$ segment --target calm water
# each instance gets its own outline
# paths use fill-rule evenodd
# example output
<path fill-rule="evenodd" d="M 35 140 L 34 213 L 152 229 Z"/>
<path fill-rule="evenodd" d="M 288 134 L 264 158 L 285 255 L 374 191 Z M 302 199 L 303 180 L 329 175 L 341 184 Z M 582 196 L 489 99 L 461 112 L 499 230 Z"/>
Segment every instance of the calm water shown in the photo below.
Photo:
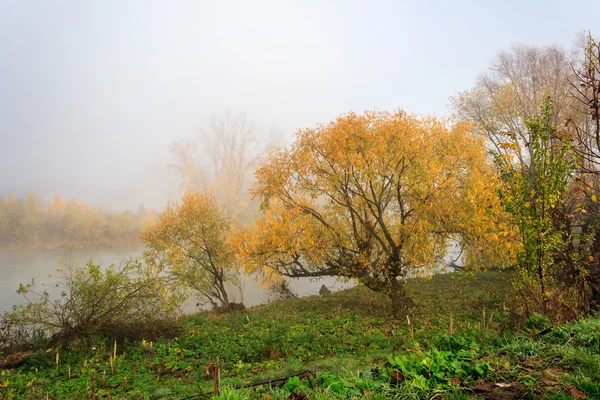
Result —
<path fill-rule="evenodd" d="M 12 305 L 24 302 L 24 298 L 16 293 L 20 283 L 26 284 L 35 278 L 36 286 L 40 290 L 47 288 L 49 292 L 58 294 L 59 289 L 53 284 L 57 281 L 48 275 L 56 273 L 56 269 L 62 267 L 57 263 L 61 258 L 66 262 L 70 259 L 79 258 L 79 265 L 83 265 L 91 259 L 105 266 L 113 264 L 117 265 L 131 257 L 137 257 L 141 255 L 143 247 L 123 249 L 90 248 L 84 249 L 41 251 L 16 251 L 0 252 L 0 312 L 10 310 Z M 337 282 L 335 278 L 326 278 L 319 281 L 304 279 L 294 279 L 289 283 L 294 293 L 301 297 L 318 294 L 321 285 L 325 284 L 330 290 L 334 291 L 349 287 L 350 283 Z M 246 279 L 243 291 L 243 301 L 246 306 L 258 305 L 268 302 L 272 296 L 253 281 Z M 197 309 L 197 300 L 189 300 L 183 309 L 187 312 L 192 312 Z M 232 300 L 238 302 L 242 300 L 242 294 L 238 291 L 232 291 Z"/>
<path fill-rule="evenodd" d="M 10 310 L 12 305 L 24 302 L 24 298 L 16 293 L 20 283 L 26 284 L 34 278 L 38 289 L 48 288 L 49 293 L 58 295 L 59 289 L 53 284 L 57 281 L 48 275 L 55 274 L 57 268 L 62 267 L 57 263 L 61 258 L 66 262 L 70 259 L 79 258 L 79 265 L 83 265 L 91 259 L 105 266 L 113 264 L 118 265 L 132 257 L 142 256 L 143 246 L 125 249 L 95 248 L 66 250 L 36 251 L 14 251 L 0 252 L 0 312 Z M 331 291 L 335 291 L 352 286 L 352 282 L 342 282 L 332 278 L 324 278 L 318 281 L 303 278 L 290 280 L 290 286 L 294 293 L 301 297 L 318 294 L 321 285 L 325 284 Z M 246 306 L 251 306 L 266 303 L 272 298 L 271 294 L 260 287 L 256 282 L 246 279 L 244 283 L 243 294 L 236 290 L 231 290 L 231 300 L 237 302 L 243 301 Z M 440 265 L 438 272 L 445 272 L 443 265 L 453 261 L 461 265 L 461 256 L 454 244 L 449 244 L 448 254 Z M 187 302 L 184 307 L 184 312 L 192 312 L 198 309 L 196 300 L 192 299 Z"/>

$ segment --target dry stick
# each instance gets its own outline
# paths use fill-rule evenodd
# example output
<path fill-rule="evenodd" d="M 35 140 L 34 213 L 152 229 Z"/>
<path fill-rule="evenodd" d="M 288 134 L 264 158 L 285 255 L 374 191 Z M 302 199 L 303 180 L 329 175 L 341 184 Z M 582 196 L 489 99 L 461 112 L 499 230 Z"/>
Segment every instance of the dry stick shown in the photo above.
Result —
<path fill-rule="evenodd" d="M 115 376 L 114 361 L 112 355 L 109 355 L 109 361 L 111 369 L 111 375 Z"/>
<path fill-rule="evenodd" d="M 105 370 L 104 368 L 101 382 L 102 388 L 106 387 L 105 386 L 106 378 L 106 368 Z"/>
<path fill-rule="evenodd" d="M 483 307 L 482 314 L 482 329 L 485 329 L 486 327 L 486 312 L 485 307 Z"/>
<path fill-rule="evenodd" d="M 126 391 L 127 391 L 127 379 L 125 376 L 123 379 L 123 390 Z"/>
<path fill-rule="evenodd" d="M 116 363 L 117 357 L 117 342 L 115 339 L 114 343 L 113 358 L 113 359 L 115 374 L 117 371 Z"/>
<path fill-rule="evenodd" d="M 220 373 L 219 360 L 219 356 L 218 358 L 217 356 L 215 365 L 213 367 L 213 391 L 214 395 L 219 395 L 220 381 Z"/>
<path fill-rule="evenodd" d="M 91 376 L 91 381 L 92 379 L 91 386 L 91 392 L 92 396 L 94 396 L 95 390 L 95 373 L 92 373 Z"/>
<path fill-rule="evenodd" d="M 71 377 L 71 368 L 69 363 L 68 365 L 68 378 L 70 381 Z"/>
<path fill-rule="evenodd" d="M 59 370 L 59 353 L 57 350 L 56 355 L 56 360 L 55 369 L 57 373 Z"/>
<path fill-rule="evenodd" d="M 488 323 L 488 327 L 490 327 L 492 323 L 493 315 L 494 317 L 494 313 L 492 310 L 492 314 L 491 312 Z"/>
<path fill-rule="evenodd" d="M 450 315 L 449 330 L 449 334 L 452 335 L 453 333 L 453 316 L 451 312 Z"/>

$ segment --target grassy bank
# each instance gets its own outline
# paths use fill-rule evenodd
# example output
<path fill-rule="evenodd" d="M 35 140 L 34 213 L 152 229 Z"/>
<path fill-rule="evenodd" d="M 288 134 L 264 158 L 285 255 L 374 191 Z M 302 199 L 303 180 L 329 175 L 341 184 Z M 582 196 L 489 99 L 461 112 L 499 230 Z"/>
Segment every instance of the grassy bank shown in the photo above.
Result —
<path fill-rule="evenodd" d="M 437 395 L 448 398 L 570 398 L 574 395 L 600 398 L 599 366 L 600 342 L 600 320 L 590 319 L 554 329 L 541 336 L 534 336 L 545 328 L 546 321 L 529 321 L 530 331 L 513 333 L 509 309 L 510 285 L 500 272 L 471 274 L 454 273 L 409 281 L 408 288 L 417 305 L 401 320 L 391 319 L 386 298 L 360 287 L 328 295 L 280 301 L 226 315 L 203 313 L 185 318 L 182 328 L 176 337 L 149 341 L 122 341 L 117 344 L 116 362 L 110 367 L 115 343 L 105 337 L 78 344 L 72 349 L 60 349 L 57 371 L 55 351 L 39 351 L 18 369 L 0 371 L 0 396 L 8 399 L 25 398 L 75 399 L 90 398 L 176 399 L 196 396 L 212 391 L 211 367 L 218 356 L 221 369 L 222 398 L 286 398 L 293 393 L 305 392 L 312 398 L 344 398 L 355 396 L 379 398 L 429 398 Z M 257 387 L 251 390 L 227 390 L 245 383 L 288 374 L 303 369 L 316 370 L 316 379 L 291 378 L 282 388 Z"/>

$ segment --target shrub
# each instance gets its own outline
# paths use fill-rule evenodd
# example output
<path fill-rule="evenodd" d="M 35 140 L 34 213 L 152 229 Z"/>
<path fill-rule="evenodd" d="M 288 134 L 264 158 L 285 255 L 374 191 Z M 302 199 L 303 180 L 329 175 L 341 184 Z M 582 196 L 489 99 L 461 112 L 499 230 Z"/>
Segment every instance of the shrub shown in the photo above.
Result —
<path fill-rule="evenodd" d="M 20 284 L 18 292 L 28 300 L 24 305 L 13 306 L 13 311 L 5 315 L 6 322 L 20 329 L 27 328 L 29 332 L 40 331 L 52 338 L 53 343 L 63 343 L 72 339 L 88 337 L 93 334 L 109 332 L 117 336 L 120 331 L 131 332 L 133 326 L 139 336 L 152 335 L 166 326 L 165 321 L 174 320 L 184 296 L 165 276 L 160 269 L 145 264 L 138 260 L 132 259 L 117 267 L 113 265 L 105 268 L 91 260 L 82 268 L 75 263 L 63 264 L 65 268 L 57 270 L 57 287 L 63 288 L 59 296 L 51 296 L 47 290 L 37 291 L 33 280 L 27 285 Z"/>
<path fill-rule="evenodd" d="M 552 325 L 550 318 L 544 315 L 537 314 L 533 314 L 524 320 L 523 324 L 523 328 L 531 331 L 538 332 L 548 328 Z"/>

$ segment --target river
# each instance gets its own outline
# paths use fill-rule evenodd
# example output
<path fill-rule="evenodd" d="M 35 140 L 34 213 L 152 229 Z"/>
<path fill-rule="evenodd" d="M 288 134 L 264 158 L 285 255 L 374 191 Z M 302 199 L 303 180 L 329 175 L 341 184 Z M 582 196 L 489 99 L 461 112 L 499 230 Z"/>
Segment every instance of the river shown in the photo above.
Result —
<path fill-rule="evenodd" d="M 56 269 L 61 267 L 58 262 L 61 258 L 66 262 L 79 258 L 79 265 L 83 265 L 91 259 L 105 266 L 113 264 L 118 265 L 131 257 L 139 257 L 143 250 L 142 246 L 132 248 L 96 248 L 38 251 L 15 250 L 0 252 L 0 312 L 10 310 L 14 304 L 19 304 L 25 301 L 22 295 L 16 293 L 20 283 L 26 284 L 35 278 L 36 288 L 41 290 L 47 287 L 50 294 L 58 294 L 53 283 L 57 280 L 48 276 L 56 273 Z M 324 278 L 318 281 L 307 279 L 290 279 L 290 287 L 295 294 L 301 297 L 318 294 L 320 287 L 324 284 L 332 291 L 338 290 L 349 287 L 352 283 L 339 281 L 334 278 Z M 246 306 L 251 306 L 265 303 L 274 297 L 252 280 L 245 279 L 243 287 L 243 301 Z M 196 300 L 190 299 L 184 306 L 184 311 L 190 313 L 198 309 Z M 238 302 L 242 300 L 242 294 L 232 290 L 232 300 Z"/>
<path fill-rule="evenodd" d="M 10 310 L 12 305 L 25 302 L 23 296 L 16 293 L 20 283 L 26 284 L 35 278 L 36 286 L 40 290 L 48 287 L 49 293 L 58 295 L 58 290 L 53 283 L 57 280 L 48 276 L 56 273 L 56 269 L 61 267 L 58 262 L 61 258 L 66 262 L 79 258 L 79 265 L 83 265 L 91 259 L 95 262 L 107 266 L 113 264 L 117 265 L 129 259 L 141 256 L 144 247 L 139 246 L 130 248 L 88 248 L 84 249 L 36 251 L 15 250 L 0 252 L 0 312 Z M 300 297 L 318 294 L 319 290 L 323 284 L 331 291 L 340 290 L 352 286 L 353 282 L 344 282 L 335 278 L 328 277 L 317 280 L 304 278 L 289 280 L 290 287 L 294 293 Z M 243 301 L 246 306 L 252 306 L 266 303 L 274 296 L 263 289 L 254 281 L 250 279 L 244 279 L 243 294 L 236 290 L 231 291 L 231 300 L 237 302 Z M 449 242 L 448 253 L 438 269 L 438 273 L 447 271 L 444 266 L 451 262 L 456 262 L 461 265 L 461 254 L 456 245 Z M 184 306 L 184 311 L 190 313 L 198 310 L 197 300 L 191 299 Z M 43 282 L 46 286 L 42 287 Z"/>

